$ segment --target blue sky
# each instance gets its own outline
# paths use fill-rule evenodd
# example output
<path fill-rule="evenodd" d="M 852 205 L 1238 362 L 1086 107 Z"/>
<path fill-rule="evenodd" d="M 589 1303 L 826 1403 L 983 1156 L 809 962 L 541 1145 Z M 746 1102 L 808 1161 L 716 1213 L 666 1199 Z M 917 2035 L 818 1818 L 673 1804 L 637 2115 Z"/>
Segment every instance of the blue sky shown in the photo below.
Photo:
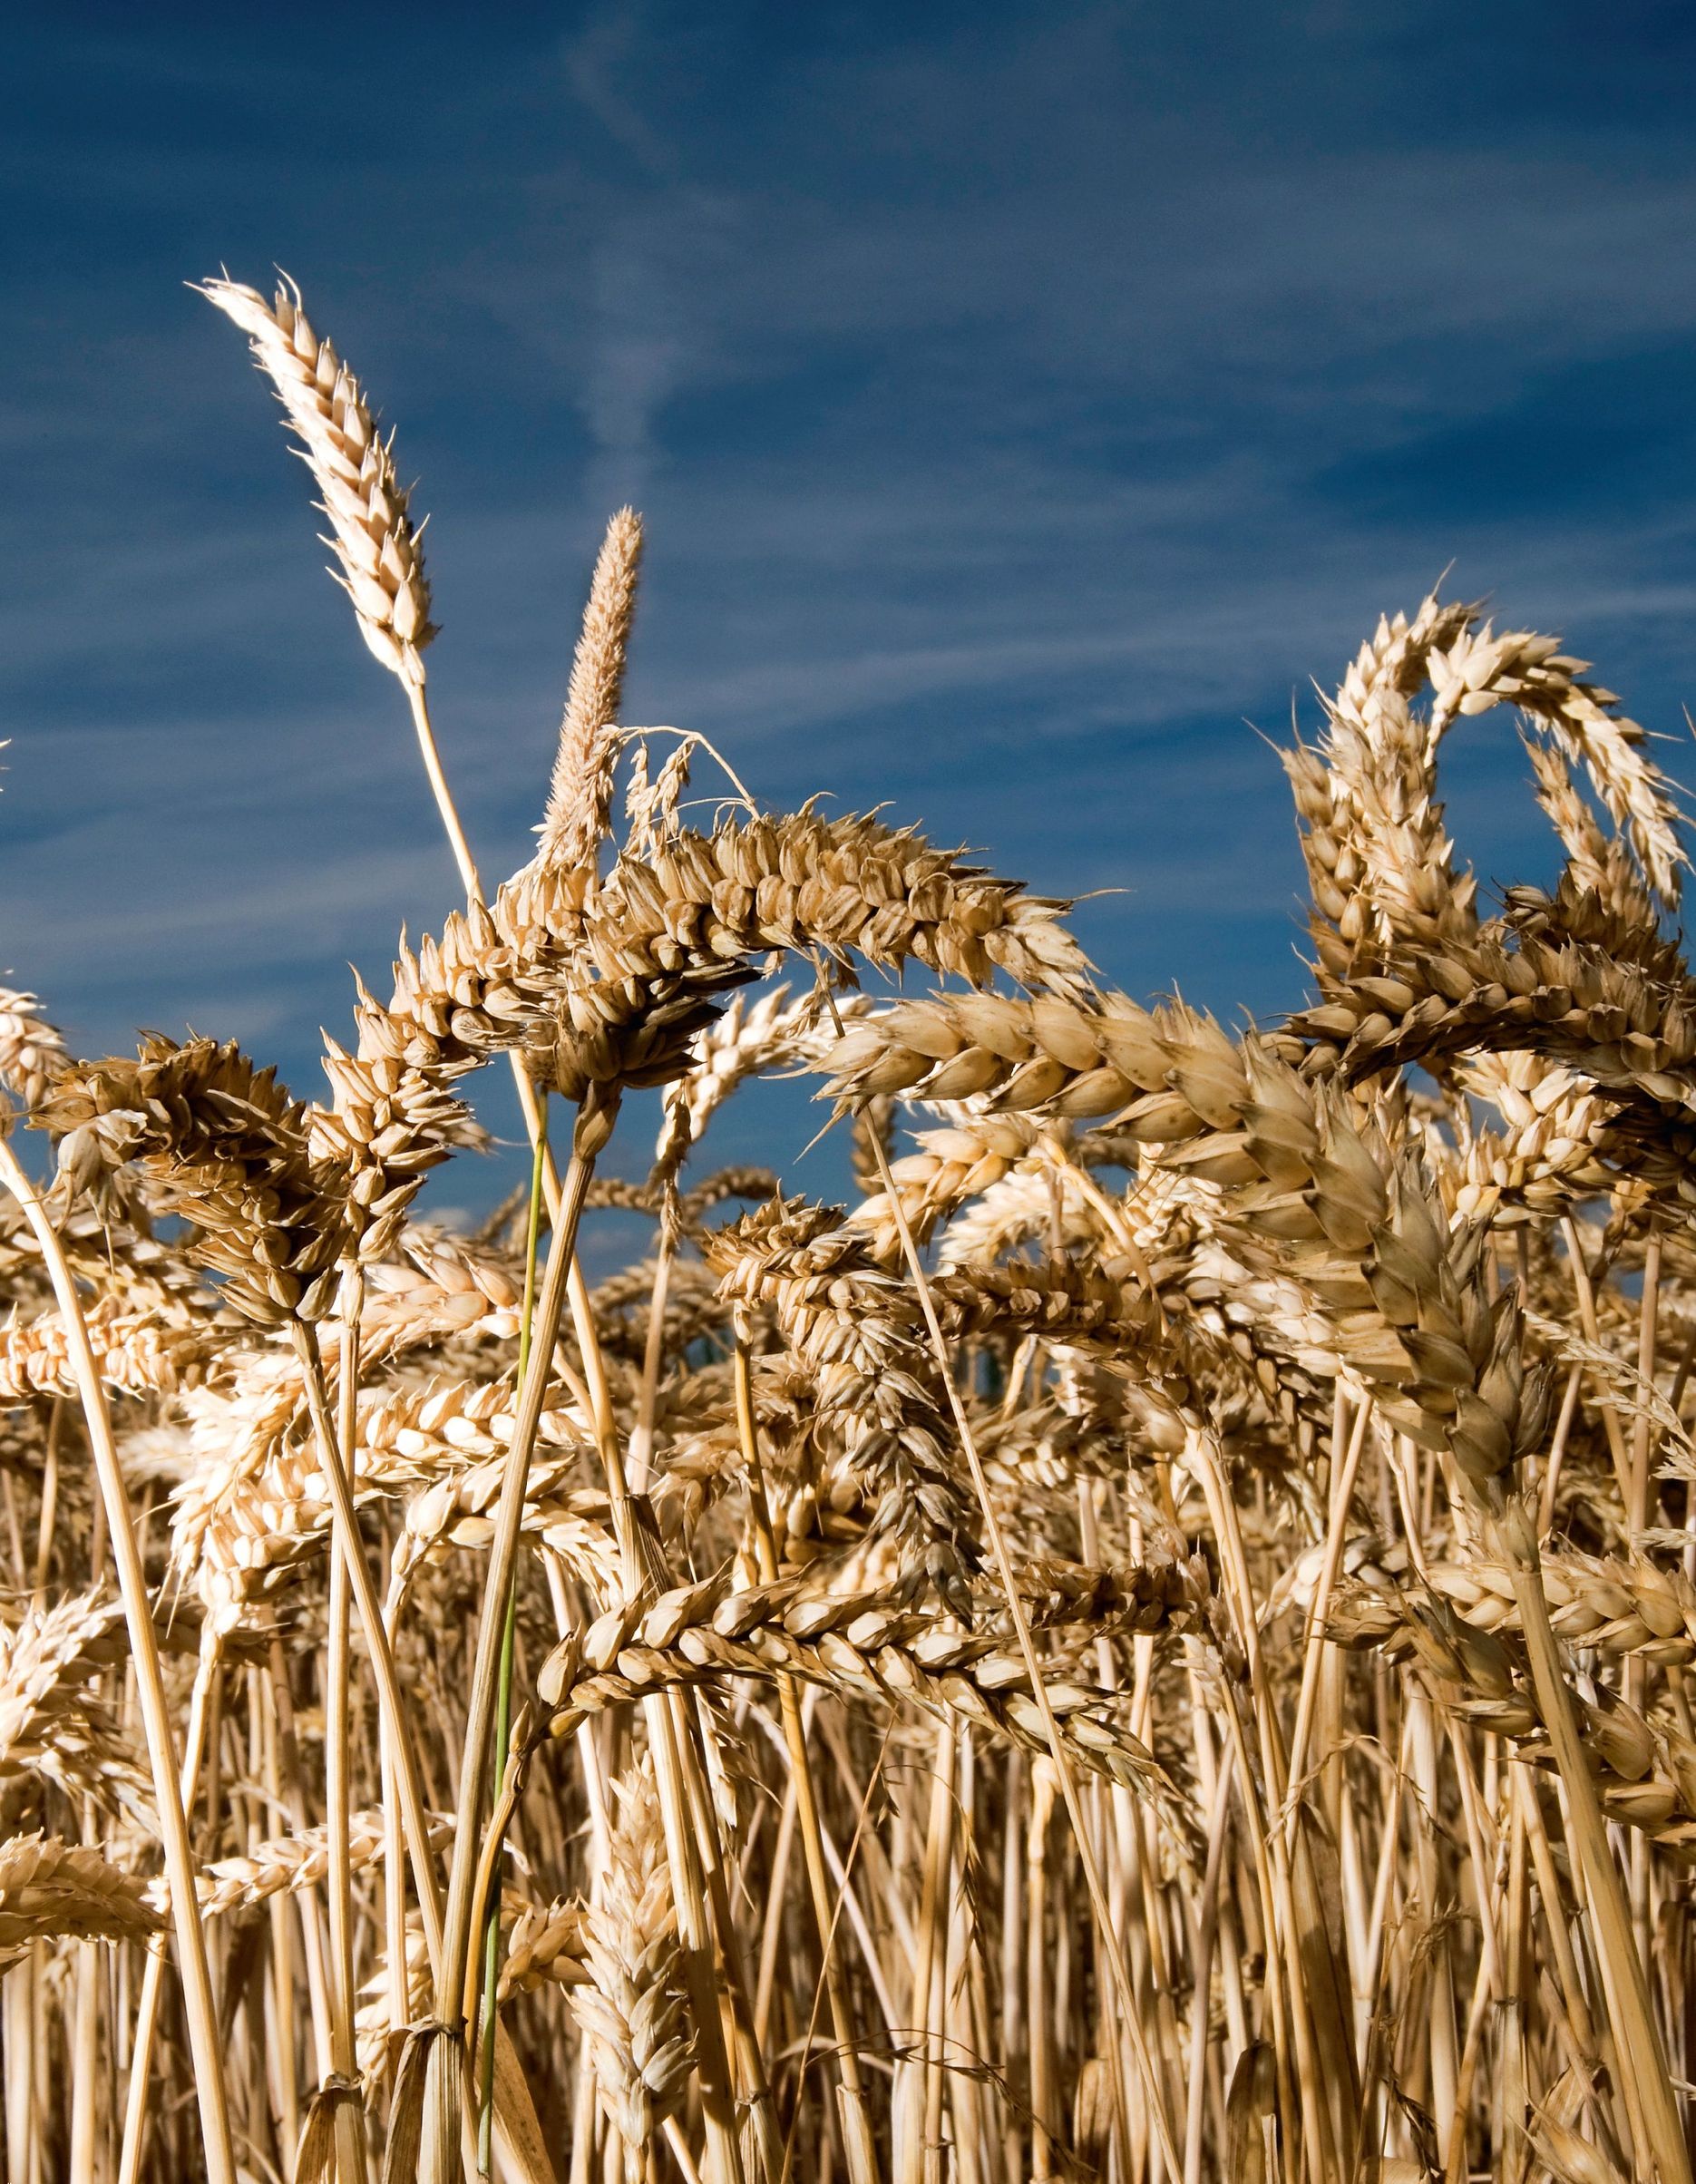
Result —
<path fill-rule="evenodd" d="M 313 1091 L 317 1026 L 346 1024 L 350 959 L 380 976 L 400 925 L 434 926 L 455 893 L 394 683 L 368 660 L 322 567 L 305 486 L 238 336 L 181 285 L 219 266 L 258 283 L 280 262 L 366 381 L 419 488 L 443 634 L 430 658 L 441 741 L 486 872 L 520 862 L 540 804 L 586 573 L 606 512 L 628 498 L 647 513 L 650 557 L 626 716 L 704 729 L 775 804 L 825 789 L 846 808 L 882 802 L 1048 892 L 1099 892 L 1078 920 L 1105 975 L 1132 990 L 1270 1012 L 1299 997 L 1299 867 L 1280 770 L 1251 725 L 1281 737 L 1387 609 L 1412 605 L 1442 571 L 1513 623 L 1558 629 L 1648 725 L 1677 733 L 1695 688 L 1696 15 L 1681 5 L 766 5 L 611 0 L 590 7 L 15 8 L 0 79 L 0 249 L 8 333 L 0 391 L 5 569 L 0 592 L 0 974 L 37 988 L 84 1051 L 123 1045 L 137 1023 L 237 1034 Z M 1456 830 L 1487 882 L 1547 867 L 1516 738 L 1498 715 L 1455 747 Z"/>

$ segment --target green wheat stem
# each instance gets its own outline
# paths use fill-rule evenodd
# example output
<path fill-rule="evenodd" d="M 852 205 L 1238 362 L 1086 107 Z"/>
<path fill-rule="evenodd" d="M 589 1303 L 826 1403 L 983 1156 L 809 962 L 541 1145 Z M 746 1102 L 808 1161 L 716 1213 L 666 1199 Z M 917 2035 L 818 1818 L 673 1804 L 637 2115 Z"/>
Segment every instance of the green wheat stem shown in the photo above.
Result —
<path fill-rule="evenodd" d="M 499 1889 L 496 1886 L 484 1910 L 482 1984 L 479 2025 L 480 2051 L 480 2087 L 478 2147 L 478 2174 L 485 2179 L 492 2175 L 497 1988 L 500 1966 Z M 534 1142 L 527 1225 L 525 1274 L 518 1354 L 517 1384 L 522 1387 L 527 1370 L 536 1294 L 548 1131 L 548 1102 L 545 1093 L 539 1105 L 539 1121 Z M 511 1730 L 512 1701 L 514 1671 L 516 1577 L 505 1602 L 493 1737 L 494 1765 L 504 1766 Z"/>

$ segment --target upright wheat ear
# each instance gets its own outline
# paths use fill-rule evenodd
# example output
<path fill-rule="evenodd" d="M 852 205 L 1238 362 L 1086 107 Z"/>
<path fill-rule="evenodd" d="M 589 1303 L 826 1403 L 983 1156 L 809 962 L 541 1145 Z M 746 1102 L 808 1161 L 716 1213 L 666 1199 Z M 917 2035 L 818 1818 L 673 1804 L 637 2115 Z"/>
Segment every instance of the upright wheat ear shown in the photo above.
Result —
<path fill-rule="evenodd" d="M 249 288 L 220 278 L 200 284 L 198 290 L 248 334 L 256 361 L 271 379 L 319 490 L 335 534 L 329 540 L 366 641 L 376 658 L 414 688 L 424 679 L 420 654 L 436 631 L 429 620 L 430 595 L 419 540 L 409 512 L 407 491 L 398 484 L 390 441 L 382 440 L 361 388 L 327 339 L 319 339 L 305 315 L 299 289 L 291 281 L 278 287 L 272 305 Z"/>
<path fill-rule="evenodd" d="M 574 660 L 538 857 L 541 865 L 575 866 L 592 855 L 608 831 L 616 749 L 609 733 L 619 706 L 643 540 L 641 518 L 627 505 L 612 516 L 597 561 Z"/>

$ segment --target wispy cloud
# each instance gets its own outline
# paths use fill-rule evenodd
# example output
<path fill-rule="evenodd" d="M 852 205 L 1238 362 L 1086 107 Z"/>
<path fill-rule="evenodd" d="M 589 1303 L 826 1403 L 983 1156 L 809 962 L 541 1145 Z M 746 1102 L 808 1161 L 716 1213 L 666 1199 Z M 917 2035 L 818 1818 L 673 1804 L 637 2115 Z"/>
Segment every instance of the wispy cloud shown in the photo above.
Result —
<path fill-rule="evenodd" d="M 490 868 L 524 854 L 594 541 L 609 506 L 638 498 L 651 540 L 629 713 L 707 727 L 771 795 L 886 800 L 1048 888 L 1111 889 L 1079 915 L 1107 976 L 1267 1007 L 1293 995 L 1295 855 L 1281 778 L 1244 717 L 1278 734 L 1313 674 L 1330 681 L 1381 609 L 1412 604 L 1447 563 L 1510 619 L 1559 627 L 1649 722 L 1672 725 L 1696 677 L 1696 542 L 1687 512 L 1687 352 L 1696 330 L 1696 169 L 1664 41 L 1510 5 L 1487 23 L 1454 0 L 1374 15 L 1346 7 L 1136 10 L 1073 0 L 1050 9 L 712 11 L 637 0 L 586 9 L 565 37 L 518 16 L 426 15 L 385 71 L 323 72 L 275 24 L 233 20 L 213 53 L 185 10 L 79 49 L 78 98 L 59 92 L 66 30 L 21 38 L 0 171 L 15 341 L 0 414 L 12 511 L 0 595 L 0 953 L 93 1040 L 114 1041 L 133 1017 L 241 1029 L 308 1080 L 318 1022 L 346 1019 L 347 957 L 380 967 L 402 919 L 434 924 L 455 894 L 391 686 L 366 659 L 319 566 L 306 488 L 235 346 L 179 285 L 224 258 L 246 278 L 283 259 L 374 390 L 421 485 L 444 635 L 432 657 L 443 746 Z M 1488 733 L 1457 750 L 1457 814 L 1483 873 L 1530 853 L 1513 738 Z M 1486 88 L 1511 69 L 1527 89 L 1508 117 Z"/>
<path fill-rule="evenodd" d="M 608 136 L 653 177 L 668 179 L 680 171 L 681 148 L 653 123 L 630 80 L 638 79 L 651 54 L 652 21 L 649 10 L 638 0 L 599 0 L 587 11 L 584 20 L 560 41 L 560 53 L 566 82 L 578 106 L 599 124 Z"/>

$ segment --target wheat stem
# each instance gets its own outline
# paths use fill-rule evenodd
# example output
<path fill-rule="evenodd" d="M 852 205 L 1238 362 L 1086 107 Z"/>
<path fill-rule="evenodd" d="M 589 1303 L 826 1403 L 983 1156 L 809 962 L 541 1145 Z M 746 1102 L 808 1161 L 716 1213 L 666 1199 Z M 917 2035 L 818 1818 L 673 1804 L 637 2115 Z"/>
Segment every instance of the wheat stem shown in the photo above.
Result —
<path fill-rule="evenodd" d="M 514 1575 L 530 1460 L 563 1310 L 566 1273 L 571 1261 L 578 1222 L 592 1173 L 593 1160 L 574 1153 L 565 1178 L 560 1218 L 551 1235 L 528 1362 L 505 1463 L 470 1686 L 442 1952 L 435 1969 L 435 2008 L 455 2058 L 437 2063 L 437 2100 L 428 2118 L 425 2160 L 442 2174 L 461 2134 L 464 1993 L 475 1906 L 473 1899 L 489 1749 L 494 1716 L 506 1605 Z"/>
<path fill-rule="evenodd" d="M 889 1196 L 905 1256 L 983 1516 L 1002 1591 L 1071 1821 L 1101 1947 L 1142 2078 L 1162 2157 L 1171 2176 L 1182 2174 L 1175 2141 L 1112 1923 L 1090 1842 L 1087 1823 L 1036 1653 L 1010 1557 L 970 1421 L 950 1369 L 949 1354 L 929 1281 L 896 1190 L 884 1147 L 872 1140 L 882 1185 Z"/>
<path fill-rule="evenodd" d="M 1526 1511 L 1516 1497 L 1493 1512 L 1495 1531 L 1512 1574 L 1539 1705 L 1555 1753 L 1594 1918 L 1597 1945 L 1606 1970 L 1621 2052 L 1644 2118 L 1648 2153 L 1663 2184 L 1690 2184 L 1691 2172 L 1682 2129 L 1620 1877 L 1608 1844 L 1605 1825 L 1578 1734 L 1539 1574 L 1536 1543 Z"/>
<path fill-rule="evenodd" d="M 478 2033 L 480 2070 L 478 2139 L 479 2174 L 486 2176 L 492 2172 L 495 2055 L 496 1994 L 500 1967 L 500 1929 L 492 1901 L 484 1917 L 482 1997 Z M 547 1151 L 547 1111 L 544 1100 L 534 1149 L 527 1215 L 523 1297 L 520 1324 L 517 1377 L 521 1389 L 529 1370 L 537 1291 L 543 1167 Z M 493 1745 L 495 1754 L 504 1754 L 510 1742 L 516 1626 L 516 1569 L 504 1603 Z"/>
<path fill-rule="evenodd" d="M 831 1903 L 815 1791 L 800 1704 L 793 1677 L 779 1678 L 779 1702 L 814 1921 L 821 1951 L 821 1977 L 824 1984 L 835 2043 L 843 2137 L 851 2184 L 877 2184 L 877 2163 L 844 1983 L 833 1946 L 835 1916 Z M 763 1582 L 775 1583 L 779 1572 L 754 1410 L 749 1355 L 745 1342 L 737 1341 L 732 1360 L 738 1434 L 750 1480 L 750 1499 Z"/>

